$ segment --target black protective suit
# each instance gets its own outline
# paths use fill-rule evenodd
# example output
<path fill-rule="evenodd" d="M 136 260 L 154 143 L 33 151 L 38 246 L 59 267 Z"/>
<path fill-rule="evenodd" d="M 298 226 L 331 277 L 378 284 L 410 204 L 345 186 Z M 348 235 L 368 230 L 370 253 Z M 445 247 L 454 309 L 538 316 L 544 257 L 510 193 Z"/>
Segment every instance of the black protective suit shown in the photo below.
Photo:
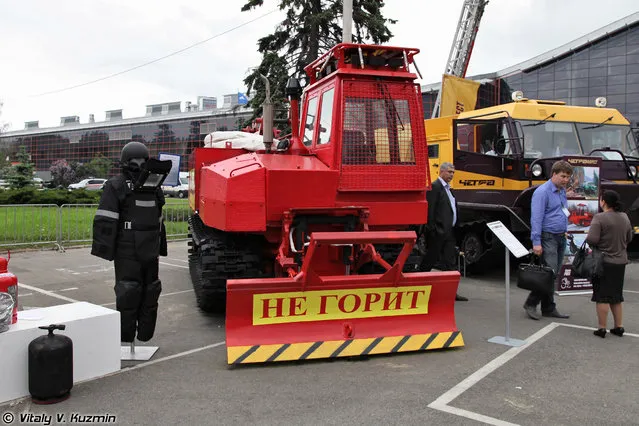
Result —
<path fill-rule="evenodd" d="M 158 276 L 159 262 L 158 255 L 167 256 L 166 233 L 162 216 L 162 208 L 165 203 L 164 196 L 160 188 L 150 191 L 134 190 L 130 180 L 137 178 L 126 171 L 106 181 L 93 226 L 93 237 L 92 254 L 107 260 L 114 260 L 116 307 L 121 316 L 121 342 L 133 342 L 137 331 L 138 341 L 149 341 L 153 336 L 157 319 L 158 301 L 161 290 L 161 282 Z"/>

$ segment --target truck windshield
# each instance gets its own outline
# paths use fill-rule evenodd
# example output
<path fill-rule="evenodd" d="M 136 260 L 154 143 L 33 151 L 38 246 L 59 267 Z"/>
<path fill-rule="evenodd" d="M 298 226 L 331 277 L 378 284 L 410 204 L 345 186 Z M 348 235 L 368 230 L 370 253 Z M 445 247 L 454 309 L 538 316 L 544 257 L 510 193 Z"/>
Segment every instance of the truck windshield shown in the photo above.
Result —
<path fill-rule="evenodd" d="M 599 126 L 583 123 L 577 123 L 578 133 L 585 153 L 587 154 L 595 149 L 609 148 L 621 151 L 625 156 L 637 156 L 637 145 L 629 126 L 625 125 L 605 125 Z M 621 155 L 617 152 L 598 152 L 593 154 L 601 156 L 605 159 L 612 160 L 622 160 Z"/>
<path fill-rule="evenodd" d="M 566 155 L 578 155 L 582 154 L 574 124 L 563 122 L 544 122 L 524 120 L 518 120 L 524 133 L 524 158 L 539 158 L 554 157 Z"/>

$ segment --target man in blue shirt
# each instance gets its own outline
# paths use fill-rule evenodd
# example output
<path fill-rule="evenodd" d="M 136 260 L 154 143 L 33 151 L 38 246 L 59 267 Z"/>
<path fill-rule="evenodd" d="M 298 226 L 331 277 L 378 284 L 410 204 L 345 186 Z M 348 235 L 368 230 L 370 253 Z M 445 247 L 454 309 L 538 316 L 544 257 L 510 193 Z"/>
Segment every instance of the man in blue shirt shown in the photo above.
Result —
<path fill-rule="evenodd" d="M 533 194 L 531 208 L 531 237 L 534 255 L 541 256 L 543 262 L 552 268 L 556 278 L 563 261 L 566 244 L 566 236 L 569 214 L 565 189 L 571 177 L 573 170 L 571 164 L 562 160 L 553 164 L 551 171 L 552 175 L 551 179 L 538 187 Z M 524 304 L 524 309 L 531 319 L 539 320 L 540 316 L 535 309 L 540 302 L 542 315 L 546 317 L 563 318 L 569 317 L 558 312 L 554 300 L 553 294 L 548 294 L 532 291 Z"/>

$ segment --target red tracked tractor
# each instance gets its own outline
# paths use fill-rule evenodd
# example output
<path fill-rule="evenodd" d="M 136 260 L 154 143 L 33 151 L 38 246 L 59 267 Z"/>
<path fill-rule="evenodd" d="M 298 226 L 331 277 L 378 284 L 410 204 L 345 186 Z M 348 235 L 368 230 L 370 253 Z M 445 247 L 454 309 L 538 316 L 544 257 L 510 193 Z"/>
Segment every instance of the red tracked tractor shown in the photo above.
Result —
<path fill-rule="evenodd" d="M 415 82 L 416 76 L 410 69 L 416 49 L 341 43 L 306 67 L 309 83 L 302 93 L 301 117 L 298 113 L 302 91 L 296 79 L 290 79 L 286 89 L 290 100 L 292 134 L 274 147 L 268 109 L 265 102 L 264 147 L 256 151 L 234 148 L 231 140 L 221 148 L 207 147 L 195 149 L 190 158 L 190 247 L 189 265 L 198 306 L 205 311 L 226 310 L 227 363 L 234 364 L 339 357 L 464 346 L 463 339 L 455 324 L 454 301 L 459 279 L 459 272 L 416 272 L 420 257 L 411 255 L 416 238 L 414 228 L 427 222 L 426 190 L 430 188 L 420 88 Z"/>

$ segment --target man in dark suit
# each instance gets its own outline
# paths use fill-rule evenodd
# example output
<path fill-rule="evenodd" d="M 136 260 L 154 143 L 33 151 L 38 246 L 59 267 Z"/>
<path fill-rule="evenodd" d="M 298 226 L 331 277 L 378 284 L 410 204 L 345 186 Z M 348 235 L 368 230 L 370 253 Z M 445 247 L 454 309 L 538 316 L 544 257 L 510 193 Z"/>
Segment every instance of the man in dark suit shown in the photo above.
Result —
<path fill-rule="evenodd" d="M 427 251 L 421 262 L 420 271 L 429 272 L 438 261 L 442 270 L 456 270 L 456 255 L 454 229 L 458 216 L 458 209 L 449 184 L 453 178 L 455 170 L 454 165 L 448 162 L 443 162 L 440 166 L 439 177 L 432 184 L 432 189 L 427 193 L 428 209 L 428 222 L 425 228 L 425 235 L 427 247 Z M 468 299 L 457 294 L 456 301 L 467 301 Z"/>

